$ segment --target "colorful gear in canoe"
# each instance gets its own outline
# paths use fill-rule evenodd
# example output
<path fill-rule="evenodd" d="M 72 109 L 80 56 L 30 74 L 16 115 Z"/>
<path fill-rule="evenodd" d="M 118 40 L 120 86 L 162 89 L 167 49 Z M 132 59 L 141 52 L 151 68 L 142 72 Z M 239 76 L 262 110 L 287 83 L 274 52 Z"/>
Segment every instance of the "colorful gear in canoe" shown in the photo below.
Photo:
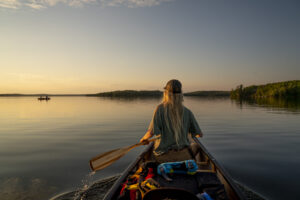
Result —
<path fill-rule="evenodd" d="M 193 160 L 184 160 L 186 161 L 174 162 L 169 162 L 160 164 L 157 168 L 157 172 L 160 176 L 161 175 L 168 180 L 170 181 L 173 180 L 166 176 L 168 174 L 186 174 L 193 175 L 197 172 L 198 168 L 198 167 L 195 161 Z"/>
<path fill-rule="evenodd" d="M 151 178 L 148 179 L 140 183 L 129 185 L 126 186 L 126 189 L 129 190 L 139 190 L 141 194 L 142 198 L 144 197 L 145 193 L 151 190 L 159 188 L 160 186 L 156 181 Z"/>
<path fill-rule="evenodd" d="M 119 200 L 124 199 L 136 200 L 140 194 L 143 197 L 146 192 L 159 187 L 159 184 L 151 178 L 155 176 L 157 164 L 153 162 L 146 162 L 141 165 L 135 173 L 127 178 L 126 182 L 123 183 L 122 186 L 120 193 Z"/>

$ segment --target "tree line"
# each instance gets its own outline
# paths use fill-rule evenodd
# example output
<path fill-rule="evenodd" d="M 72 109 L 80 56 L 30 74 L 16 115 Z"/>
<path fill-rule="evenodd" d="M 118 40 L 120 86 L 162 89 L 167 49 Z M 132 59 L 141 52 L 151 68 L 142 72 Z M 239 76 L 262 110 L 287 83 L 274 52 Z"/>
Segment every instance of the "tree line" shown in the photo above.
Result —
<path fill-rule="evenodd" d="M 296 98 L 300 97 L 300 80 L 295 80 L 291 81 L 287 81 L 283 82 L 271 83 L 263 85 L 254 85 L 246 87 L 242 85 L 237 86 L 236 89 L 232 89 L 230 93 L 231 98 L 236 99 L 241 99 L 262 98 L 266 98 L 270 97 L 281 98 Z"/>

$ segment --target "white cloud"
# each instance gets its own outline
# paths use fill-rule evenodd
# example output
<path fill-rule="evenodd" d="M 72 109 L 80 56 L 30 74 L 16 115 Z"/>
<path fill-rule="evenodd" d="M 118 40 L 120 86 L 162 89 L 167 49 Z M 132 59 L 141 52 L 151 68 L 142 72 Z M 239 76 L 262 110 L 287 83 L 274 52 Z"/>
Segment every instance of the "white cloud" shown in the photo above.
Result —
<path fill-rule="evenodd" d="M 40 4 L 30 3 L 26 3 L 28 4 L 24 4 L 27 6 L 34 9 L 39 10 L 45 8 L 46 8 L 46 7 Z"/>
<path fill-rule="evenodd" d="M 0 0 L 0 7 L 4 8 L 15 9 L 20 8 L 18 7 L 22 4 L 17 0 Z"/>
<path fill-rule="evenodd" d="M 75 7 L 81 6 L 85 4 L 88 4 L 97 2 L 97 0 L 25 0 L 27 1 L 31 1 L 35 4 L 44 6 L 45 7 L 49 7 L 54 6 L 60 3 L 66 4 L 70 6 Z"/>
<path fill-rule="evenodd" d="M 39 0 L 41 1 L 46 5 L 50 6 L 54 6 L 59 3 L 63 3 L 68 4 L 68 2 L 71 0 Z"/>
<path fill-rule="evenodd" d="M 97 1 L 95 0 L 69 0 L 68 3 L 69 6 L 79 7 L 84 5 L 85 4 L 97 3 Z"/>
<path fill-rule="evenodd" d="M 147 7 L 156 6 L 164 2 L 169 2 L 174 0 L 100 0 L 103 5 L 108 6 L 119 6 L 136 7 Z"/>
<path fill-rule="evenodd" d="M 29 0 L 29 2 L 27 3 L 25 3 L 25 5 L 31 8 L 39 10 L 47 7 L 45 6 L 40 2 L 36 0 Z"/>
<path fill-rule="evenodd" d="M 158 5 L 164 2 L 172 1 L 174 0 L 0 0 L 0 7 L 10 9 L 16 9 L 24 7 L 30 7 L 30 8 L 38 10 L 54 6 L 60 3 L 62 3 L 68 5 L 72 7 L 80 7 L 85 5 L 86 4 L 96 4 L 104 6 L 117 6 L 138 7 L 149 7 Z"/>

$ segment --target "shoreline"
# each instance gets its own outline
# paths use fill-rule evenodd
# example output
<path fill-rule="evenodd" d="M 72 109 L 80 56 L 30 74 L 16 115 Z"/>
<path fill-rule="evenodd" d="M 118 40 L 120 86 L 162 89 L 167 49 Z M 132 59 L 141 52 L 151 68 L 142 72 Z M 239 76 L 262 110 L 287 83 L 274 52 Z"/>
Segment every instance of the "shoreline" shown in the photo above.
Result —
<path fill-rule="evenodd" d="M 19 97 L 36 96 L 34 97 L 41 96 L 79 96 L 96 97 L 100 97 L 121 98 L 161 98 L 163 95 L 163 91 L 155 90 L 119 90 L 115 91 L 105 92 L 93 94 L 50 94 L 44 93 L 32 94 L 10 93 L 8 93 L 0 94 L 0 97 Z M 229 97 L 231 92 L 227 91 L 195 91 L 193 92 L 189 92 L 183 93 L 184 96 L 203 97 Z"/>

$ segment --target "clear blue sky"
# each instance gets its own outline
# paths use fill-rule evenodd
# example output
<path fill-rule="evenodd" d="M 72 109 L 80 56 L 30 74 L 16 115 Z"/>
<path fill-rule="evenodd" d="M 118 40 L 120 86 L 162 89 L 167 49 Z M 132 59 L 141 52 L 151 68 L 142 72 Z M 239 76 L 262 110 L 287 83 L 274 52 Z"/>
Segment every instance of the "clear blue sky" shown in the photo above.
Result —
<path fill-rule="evenodd" d="M 174 78 L 181 80 L 185 91 L 204 90 L 229 90 L 241 83 L 245 85 L 300 79 L 300 0 L 135 0 L 0 0 L 0 93 L 37 93 L 41 92 L 54 93 L 94 93 L 103 91 L 123 89 L 161 89 L 168 80 Z"/>

